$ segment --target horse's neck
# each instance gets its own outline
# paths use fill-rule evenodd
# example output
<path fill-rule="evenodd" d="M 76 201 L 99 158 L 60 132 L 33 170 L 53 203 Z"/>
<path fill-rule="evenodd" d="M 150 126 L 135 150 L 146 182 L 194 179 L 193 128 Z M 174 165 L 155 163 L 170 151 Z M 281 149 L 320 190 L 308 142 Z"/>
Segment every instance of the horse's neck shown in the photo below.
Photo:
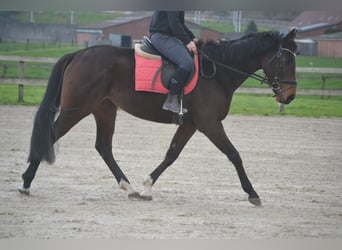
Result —
<path fill-rule="evenodd" d="M 234 63 L 230 65 L 229 66 L 235 69 L 236 69 L 236 71 L 232 70 L 226 70 L 227 78 L 233 79 L 233 82 L 230 82 L 231 86 L 235 89 L 234 90 L 241 86 L 244 82 L 244 81 L 248 79 L 250 75 L 262 68 L 261 58 L 259 58 L 251 57 L 251 58 L 244 60 L 247 62 L 243 64 L 235 65 Z"/>

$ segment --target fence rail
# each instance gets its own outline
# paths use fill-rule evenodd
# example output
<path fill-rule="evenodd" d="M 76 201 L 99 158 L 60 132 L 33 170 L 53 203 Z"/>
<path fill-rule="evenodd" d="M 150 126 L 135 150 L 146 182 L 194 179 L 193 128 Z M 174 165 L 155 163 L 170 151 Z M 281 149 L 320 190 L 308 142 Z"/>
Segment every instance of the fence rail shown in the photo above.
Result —
<path fill-rule="evenodd" d="M 24 77 L 24 63 L 40 63 L 55 64 L 58 60 L 58 58 L 40 57 L 13 56 L 12 56 L 0 55 L 0 61 L 13 62 L 18 62 L 18 78 L 0 78 L 0 84 L 11 84 L 18 85 L 18 101 L 23 103 L 24 93 L 24 85 L 43 86 L 47 85 L 47 79 L 30 79 Z M 299 78 L 303 78 L 322 79 L 322 89 L 298 89 L 297 93 L 301 95 L 320 95 L 321 97 L 328 96 L 342 96 L 342 90 L 329 90 L 325 89 L 327 79 L 342 79 L 342 68 L 319 68 L 299 67 L 295 70 L 298 72 L 305 73 L 322 73 L 322 77 L 296 76 Z M 264 94 L 270 94 L 270 90 L 265 88 L 251 88 L 241 87 L 236 91 L 239 93 Z M 341 76 L 334 76 L 332 77 L 324 75 L 329 73 L 341 74 Z"/>
<path fill-rule="evenodd" d="M 325 74 L 329 73 L 333 73 L 342 74 L 342 68 L 330 68 L 312 67 L 297 67 L 296 70 L 297 72 L 306 73 L 325 73 Z"/>
<path fill-rule="evenodd" d="M 31 62 L 48 63 L 56 63 L 58 60 L 58 58 L 44 57 L 36 57 L 18 56 L 12 56 L 0 55 L 0 61 L 5 61 L 22 62 Z"/>
<path fill-rule="evenodd" d="M 17 78 L 0 78 L 0 83 L 2 84 L 6 84 L 10 85 L 11 84 L 18 85 L 22 84 L 23 85 L 40 86 L 46 86 L 48 80 L 46 79 L 31 79 L 23 78 L 25 79 Z"/>

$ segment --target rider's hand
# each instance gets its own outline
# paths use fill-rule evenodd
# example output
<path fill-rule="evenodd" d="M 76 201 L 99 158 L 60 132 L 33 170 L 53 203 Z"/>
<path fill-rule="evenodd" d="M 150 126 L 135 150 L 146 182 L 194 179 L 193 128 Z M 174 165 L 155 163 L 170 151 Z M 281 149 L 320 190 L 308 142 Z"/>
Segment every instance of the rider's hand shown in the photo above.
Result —
<path fill-rule="evenodd" d="M 186 46 L 189 51 L 195 54 L 197 54 L 197 49 L 196 45 L 194 41 L 190 41 L 192 42 L 189 42 Z"/>

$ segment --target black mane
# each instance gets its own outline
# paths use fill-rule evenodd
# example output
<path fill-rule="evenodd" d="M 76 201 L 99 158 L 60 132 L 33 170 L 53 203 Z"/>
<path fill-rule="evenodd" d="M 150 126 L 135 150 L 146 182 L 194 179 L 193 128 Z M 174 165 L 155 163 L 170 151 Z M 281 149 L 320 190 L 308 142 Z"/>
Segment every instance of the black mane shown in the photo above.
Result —
<path fill-rule="evenodd" d="M 204 53 L 210 57 L 210 58 L 226 64 L 238 63 L 244 61 L 248 58 L 262 55 L 266 52 L 278 46 L 281 41 L 282 37 L 279 32 L 273 31 L 266 32 L 260 32 L 249 34 L 240 38 L 235 40 L 223 41 L 209 41 L 205 42 L 201 41 L 199 43 L 200 52 L 202 49 Z"/>

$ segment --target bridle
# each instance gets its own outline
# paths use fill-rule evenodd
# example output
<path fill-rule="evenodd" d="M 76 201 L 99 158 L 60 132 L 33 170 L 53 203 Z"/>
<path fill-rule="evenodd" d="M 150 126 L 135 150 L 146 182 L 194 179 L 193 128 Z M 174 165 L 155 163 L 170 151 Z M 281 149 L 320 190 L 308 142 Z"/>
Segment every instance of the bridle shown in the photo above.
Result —
<path fill-rule="evenodd" d="M 283 51 L 286 52 L 290 53 L 291 56 L 296 57 L 296 54 L 290 50 L 286 48 L 284 48 L 280 46 L 276 54 L 269 60 L 268 64 L 270 64 L 275 60 L 276 60 L 275 65 L 275 71 L 274 82 L 270 84 L 269 82 L 268 84 L 272 89 L 275 94 L 275 96 L 280 96 L 282 101 L 283 100 L 283 96 L 285 92 L 289 90 L 289 89 L 296 88 L 297 84 L 297 80 L 287 80 L 281 79 L 282 65 L 282 61 Z M 284 83 L 292 85 L 294 85 L 284 90 L 280 89 L 281 84 L 285 84 Z"/>
<path fill-rule="evenodd" d="M 215 76 L 216 72 L 216 65 L 223 67 L 243 75 L 250 78 L 260 81 L 262 85 L 262 83 L 266 83 L 272 90 L 276 96 L 280 96 L 281 100 L 283 100 L 284 93 L 288 91 L 289 89 L 296 88 L 297 84 L 297 80 L 289 80 L 281 79 L 282 65 L 282 60 L 283 52 L 289 52 L 292 56 L 296 57 L 295 53 L 288 49 L 284 48 L 280 45 L 278 50 L 274 56 L 272 56 L 268 63 L 269 65 L 276 59 L 274 82 L 270 82 L 265 73 L 265 77 L 255 73 L 250 74 L 230 66 L 217 61 L 211 58 L 204 52 L 202 47 L 199 54 L 200 54 L 201 67 L 200 69 L 202 77 L 206 79 L 211 79 Z M 209 76 L 204 74 L 202 65 L 203 57 L 213 63 L 213 73 Z M 284 90 L 280 89 L 281 84 L 286 84 L 294 85 Z"/>

